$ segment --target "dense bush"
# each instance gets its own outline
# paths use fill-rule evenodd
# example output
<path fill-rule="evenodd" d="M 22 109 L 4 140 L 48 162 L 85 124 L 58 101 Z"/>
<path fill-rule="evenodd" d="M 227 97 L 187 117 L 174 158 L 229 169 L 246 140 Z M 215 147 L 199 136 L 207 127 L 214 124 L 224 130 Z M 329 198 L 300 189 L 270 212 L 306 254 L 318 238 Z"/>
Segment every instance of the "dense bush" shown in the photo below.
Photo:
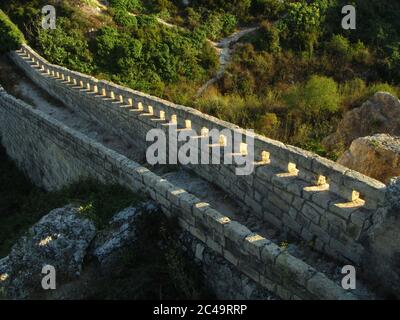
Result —
<path fill-rule="evenodd" d="M 166 85 L 176 83 L 186 78 L 196 82 L 204 78 L 208 70 L 212 70 L 217 67 L 218 61 L 215 52 L 211 51 L 203 36 L 197 32 L 191 34 L 182 32 L 171 28 L 164 28 L 150 17 L 142 16 L 138 18 L 138 27 L 128 31 L 109 26 L 100 29 L 96 36 L 94 48 L 95 52 L 95 62 L 114 81 L 125 84 L 139 90 L 150 92 L 161 96 Z"/>
<path fill-rule="evenodd" d="M 137 11 L 141 9 L 142 9 L 142 4 L 140 0 L 109 0 L 110 6 L 113 8 L 120 10 L 134 12 L 132 11 Z"/>
<path fill-rule="evenodd" d="M 235 16 L 231 14 L 220 11 L 208 12 L 203 13 L 206 17 L 204 21 L 204 25 L 201 25 L 201 23 L 196 21 L 196 15 L 193 15 L 193 11 L 189 11 L 191 22 L 194 25 L 198 25 L 200 30 L 204 31 L 207 37 L 212 40 L 217 40 L 223 37 L 231 34 L 235 29 L 237 25 L 237 20 Z"/>
<path fill-rule="evenodd" d="M 338 111 L 340 102 L 340 97 L 337 84 L 333 79 L 320 76 L 312 76 L 304 86 L 295 86 L 286 97 L 286 99 L 288 106 L 291 110 L 295 110 L 299 112 L 304 112 L 308 115 L 312 116 L 324 112 L 330 113 Z"/>
<path fill-rule="evenodd" d="M 115 22 L 121 26 L 127 27 L 130 28 L 136 28 L 137 26 L 137 20 L 135 16 L 129 14 L 127 11 L 123 10 L 116 10 L 114 13 L 114 18 Z"/>
<path fill-rule="evenodd" d="M 319 5 L 315 3 L 308 3 L 303 0 L 302 1 L 290 3 L 287 6 L 287 10 L 286 14 L 280 22 L 279 25 L 284 38 L 290 47 L 300 50 L 306 50 L 311 54 L 320 36 L 321 28 L 321 9 Z"/>
<path fill-rule="evenodd" d="M 61 17 L 57 19 L 57 29 L 43 29 L 38 26 L 38 38 L 37 38 L 40 51 L 46 56 L 50 62 L 68 67 L 77 71 L 89 73 L 93 70 L 93 58 L 89 48 L 88 42 L 85 37 L 84 31 L 77 25 L 66 18 Z"/>
<path fill-rule="evenodd" d="M 9 51 L 18 49 L 24 41 L 24 37 L 22 33 L 21 33 L 16 25 L 14 25 L 4 12 L 0 9 L 0 54 Z"/>

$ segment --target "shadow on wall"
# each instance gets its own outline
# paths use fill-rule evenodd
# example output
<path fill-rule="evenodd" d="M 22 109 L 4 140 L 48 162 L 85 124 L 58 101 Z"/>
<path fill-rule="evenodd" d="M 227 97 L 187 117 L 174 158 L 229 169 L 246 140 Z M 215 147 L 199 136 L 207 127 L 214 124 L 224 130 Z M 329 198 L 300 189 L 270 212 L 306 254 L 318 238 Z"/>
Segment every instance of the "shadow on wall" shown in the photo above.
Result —
<path fill-rule="evenodd" d="M 366 270 L 367 276 L 374 281 L 377 287 L 376 290 L 381 292 L 389 298 L 400 298 L 400 177 L 392 179 L 388 187 L 387 197 L 388 203 L 392 204 L 392 208 L 379 210 L 374 218 L 373 224 L 374 226 L 369 234 L 366 246 L 369 253 L 365 260 L 364 265 L 369 266 Z M 382 288 L 391 288 L 390 294 Z"/>

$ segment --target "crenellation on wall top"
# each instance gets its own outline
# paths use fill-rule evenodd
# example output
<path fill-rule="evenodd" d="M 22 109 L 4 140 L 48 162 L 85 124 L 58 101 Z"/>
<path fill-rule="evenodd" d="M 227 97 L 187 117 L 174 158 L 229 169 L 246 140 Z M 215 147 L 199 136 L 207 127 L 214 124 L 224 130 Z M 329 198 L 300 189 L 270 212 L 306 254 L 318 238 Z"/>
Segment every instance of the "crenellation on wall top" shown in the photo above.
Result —
<path fill-rule="evenodd" d="M 126 102 L 130 100 L 134 106 L 139 102 L 144 106 L 143 112 L 147 112 L 151 105 L 154 114 L 163 116 L 166 121 L 176 117 L 178 125 L 185 126 L 189 120 L 191 127 L 200 133 L 205 128 L 222 130 L 227 129 L 245 136 L 254 136 L 255 158 L 261 160 L 262 154 L 268 153 L 268 164 L 277 166 L 285 172 L 291 167 L 295 167 L 300 177 L 312 184 L 322 176 L 332 186 L 332 192 L 336 192 L 345 198 L 352 199 L 352 194 L 360 194 L 361 198 L 366 201 L 366 208 L 375 209 L 383 203 L 386 186 L 380 182 L 366 176 L 353 171 L 325 158 L 321 157 L 314 153 L 253 133 L 233 124 L 203 113 L 195 109 L 177 104 L 104 80 L 99 80 L 93 77 L 52 64 L 47 61 L 27 45 L 23 45 L 19 52 L 23 52 L 36 61 L 43 64 L 46 68 L 69 76 L 78 85 L 83 81 L 83 88 L 95 90 L 95 85 L 98 92 L 108 97 Z"/>

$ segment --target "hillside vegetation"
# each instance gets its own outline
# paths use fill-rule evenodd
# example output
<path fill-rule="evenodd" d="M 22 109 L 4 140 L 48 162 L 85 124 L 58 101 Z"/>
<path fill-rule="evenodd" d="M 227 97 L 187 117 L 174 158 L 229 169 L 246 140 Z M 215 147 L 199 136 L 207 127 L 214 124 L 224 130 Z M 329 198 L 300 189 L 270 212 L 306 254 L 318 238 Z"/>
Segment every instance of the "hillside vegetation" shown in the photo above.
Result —
<path fill-rule="evenodd" d="M 110 0 L 108 6 L 96 0 L 76 1 L 35 0 L 31 1 L 11 0 L 3 1 L 0 5 L 24 33 L 30 44 L 52 62 L 106 79 L 183 104 L 192 106 L 217 117 L 257 131 L 267 136 L 314 151 L 322 155 L 336 159 L 343 151 L 339 146 L 334 150 L 326 150 L 321 143 L 322 139 L 334 131 L 344 112 L 356 107 L 377 91 L 387 91 L 399 96 L 400 70 L 400 21 L 398 17 L 400 3 L 392 1 L 335 0 L 293 1 L 267 0 L 207 0 L 203 1 L 159 0 Z M 203 93 L 200 97 L 196 97 L 197 90 L 219 70 L 218 54 L 211 41 L 218 41 L 239 29 L 258 25 L 258 30 L 242 38 L 237 46 L 222 78 Z M 57 30 L 45 30 L 40 27 L 40 8 L 45 4 L 54 4 L 57 9 Z M 341 26 L 341 7 L 350 3 L 357 7 L 357 30 L 344 30 Z"/>
<path fill-rule="evenodd" d="M 13 24 L 5 13 L 0 9 L 0 54 L 13 50 L 18 49 L 24 41 L 23 35 L 17 27 Z"/>

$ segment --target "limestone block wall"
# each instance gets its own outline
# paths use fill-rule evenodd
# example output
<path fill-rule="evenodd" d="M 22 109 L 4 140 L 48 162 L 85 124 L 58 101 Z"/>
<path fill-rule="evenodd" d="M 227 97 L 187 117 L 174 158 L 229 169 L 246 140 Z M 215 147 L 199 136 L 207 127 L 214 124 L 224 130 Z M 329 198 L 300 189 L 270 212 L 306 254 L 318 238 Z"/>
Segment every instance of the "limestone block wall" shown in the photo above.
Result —
<path fill-rule="evenodd" d="M 35 183 L 48 189 L 57 189 L 68 183 L 83 177 L 91 177 L 107 182 L 118 182 L 136 192 L 145 192 L 161 205 L 163 211 L 168 215 L 177 215 L 182 228 L 204 244 L 208 248 L 223 257 L 245 275 L 263 287 L 286 299 L 354 299 L 353 295 L 340 287 L 321 273 L 284 251 L 267 239 L 253 233 L 245 227 L 221 214 L 210 206 L 184 190 L 177 187 L 131 160 L 81 134 L 29 105 L 9 95 L 0 86 L 0 129 L 1 141 L 8 153 Z"/>
<path fill-rule="evenodd" d="M 235 174 L 236 165 L 195 165 L 189 167 L 202 177 L 224 189 L 241 204 L 244 210 L 248 210 L 278 228 L 286 230 L 297 237 L 314 243 L 316 249 L 338 259 L 360 265 L 367 250 L 362 242 L 371 227 L 375 211 L 386 206 L 385 200 L 386 186 L 380 182 L 314 154 L 255 134 L 255 171 L 249 176 L 239 176 Z M 12 58 L 30 77 L 33 81 L 69 106 L 88 115 L 103 125 L 113 130 L 123 138 L 130 139 L 144 155 L 148 144 L 145 139 L 148 131 L 153 128 L 170 129 L 173 122 L 177 124 L 178 131 L 189 127 L 197 131 L 200 139 L 211 139 L 204 132 L 213 129 L 226 130 L 243 135 L 243 144 L 248 133 L 239 127 L 204 114 L 194 109 L 179 105 L 79 73 L 49 63 L 29 47 L 25 46 L 19 51 L 12 53 Z"/>

